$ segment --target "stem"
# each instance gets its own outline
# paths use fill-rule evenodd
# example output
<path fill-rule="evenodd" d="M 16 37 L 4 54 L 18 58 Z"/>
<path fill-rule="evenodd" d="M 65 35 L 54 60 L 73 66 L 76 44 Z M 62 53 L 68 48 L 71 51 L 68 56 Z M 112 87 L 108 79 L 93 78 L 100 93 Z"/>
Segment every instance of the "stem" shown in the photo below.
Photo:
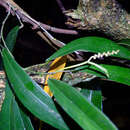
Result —
<path fill-rule="evenodd" d="M 47 42 L 49 45 L 51 41 L 54 45 L 55 45 L 59 47 L 61 47 L 65 45 L 65 43 L 61 42 L 61 41 L 54 38 L 47 30 L 48 30 L 58 33 L 70 34 L 74 35 L 72 34 L 77 35 L 78 33 L 78 32 L 74 30 L 60 29 L 52 27 L 48 25 L 46 25 L 42 23 L 41 23 L 34 19 L 29 15 L 21 8 L 12 0 L 0 0 L 0 5 L 1 5 L 7 9 L 7 11 L 14 15 L 15 14 L 20 21 L 21 19 L 20 24 L 21 22 L 21 21 L 31 24 L 33 26 L 32 29 L 39 29 L 40 27 L 41 31 L 40 31 L 43 35 L 40 35 L 41 36 L 42 36 L 43 39 L 47 41 Z M 84 58 L 81 57 L 83 56 L 81 56 L 76 59 L 78 60 L 79 58 L 79 60 Z M 77 56 L 78 54 L 79 56 L 79 52 L 75 52 Z M 9 11 L 9 7 L 11 7 L 11 11 Z M 72 56 L 71 59 L 75 60 L 77 60 L 73 58 Z M 39 36 L 39 30 L 38 32 L 37 32 Z M 53 45 L 50 46 L 54 47 Z"/>
<path fill-rule="evenodd" d="M 64 70 L 70 69 L 82 66 L 83 65 L 88 64 L 93 65 L 103 71 L 104 71 L 107 76 L 108 77 L 109 77 L 108 72 L 105 68 L 93 62 L 90 62 L 90 60 L 87 60 L 87 61 L 74 65 L 66 67 L 55 72 L 55 73 L 60 72 L 64 72 Z M 90 58 L 91 58 L 91 57 L 90 56 Z"/>
<path fill-rule="evenodd" d="M 1 34 L 1 39 L 5 47 L 8 49 L 6 44 L 4 38 L 3 34 L 4 26 L 10 14 L 11 8 L 9 5 L 9 10 L 7 14 L 7 15 L 2 23 L 0 34 Z"/>

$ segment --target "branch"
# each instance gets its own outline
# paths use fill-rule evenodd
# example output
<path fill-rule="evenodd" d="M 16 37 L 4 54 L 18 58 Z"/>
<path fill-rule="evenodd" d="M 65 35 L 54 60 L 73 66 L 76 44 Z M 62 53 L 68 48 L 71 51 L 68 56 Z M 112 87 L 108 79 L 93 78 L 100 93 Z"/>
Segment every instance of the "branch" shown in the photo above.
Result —
<path fill-rule="evenodd" d="M 22 20 L 23 21 L 32 25 L 33 27 L 33 29 L 37 29 L 38 27 L 38 23 L 40 23 L 43 28 L 47 30 L 52 32 L 64 34 L 76 35 L 79 33 L 77 31 L 73 30 L 63 29 L 50 26 L 43 23 L 41 23 L 35 20 L 30 16 L 14 2 L 11 0 L 0 0 L 0 5 L 1 5 L 6 8 L 7 12 L 9 8 L 8 5 L 9 4 L 13 6 L 11 7 L 14 7 L 16 12 L 15 13 L 17 13 L 20 17 Z M 10 12 L 14 15 L 14 11 L 12 11 Z M 27 17 L 28 16 L 30 17 Z"/>
<path fill-rule="evenodd" d="M 56 1 L 60 8 L 63 14 L 64 14 L 65 10 L 66 11 L 61 1 L 62 0 L 56 0 Z"/>
<path fill-rule="evenodd" d="M 53 32 L 63 34 L 67 34 L 74 35 L 78 35 L 78 32 L 74 30 L 62 29 L 54 27 L 41 23 L 42 27 L 43 27 L 47 30 Z"/>
<path fill-rule="evenodd" d="M 66 15 L 71 17 L 73 19 L 69 20 L 68 20 L 67 24 L 82 30 L 88 30 L 90 31 L 97 30 L 104 33 L 109 36 L 116 40 L 126 39 L 130 39 L 130 16 L 121 6 L 116 0 L 79 0 L 79 4 L 77 8 L 77 10 L 68 10 L 66 13 Z"/>
<path fill-rule="evenodd" d="M 28 23 L 32 25 L 32 29 L 39 29 L 39 28 L 43 31 L 38 31 L 37 34 L 43 38 L 46 42 L 54 48 L 55 48 L 54 44 L 55 45 L 59 47 L 61 47 L 65 45 L 66 44 L 54 38 L 47 30 L 48 30 L 58 33 L 71 34 L 76 35 L 79 33 L 73 30 L 60 29 L 58 28 L 52 27 L 50 26 L 39 22 L 34 19 L 28 14 L 20 7 L 13 1 L 11 0 L 0 0 L 0 5 L 2 5 L 5 9 L 6 7 L 7 12 L 8 12 L 10 7 L 11 7 L 11 11 L 10 11 L 12 15 L 16 15 L 18 18 L 19 20 L 19 17 L 21 21 L 22 20 L 24 22 Z M 77 60 L 79 60 L 83 59 L 79 52 L 75 52 L 77 56 Z M 70 57 L 72 58 L 70 59 L 75 61 L 75 58 Z"/>

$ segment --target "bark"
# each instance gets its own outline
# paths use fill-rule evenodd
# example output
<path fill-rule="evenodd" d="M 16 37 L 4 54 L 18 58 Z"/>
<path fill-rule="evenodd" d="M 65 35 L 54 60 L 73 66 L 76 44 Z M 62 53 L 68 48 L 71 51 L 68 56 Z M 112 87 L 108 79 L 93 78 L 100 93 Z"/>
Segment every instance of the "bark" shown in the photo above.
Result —
<path fill-rule="evenodd" d="M 76 10 L 68 10 L 66 13 L 66 15 L 71 17 L 72 18 L 67 21 L 67 24 L 82 30 L 87 30 L 91 31 L 96 30 L 100 31 L 106 34 L 116 40 L 125 39 L 130 39 L 130 16 L 126 10 L 122 8 L 120 4 L 115 0 L 79 0 L 79 2 L 78 6 Z"/>

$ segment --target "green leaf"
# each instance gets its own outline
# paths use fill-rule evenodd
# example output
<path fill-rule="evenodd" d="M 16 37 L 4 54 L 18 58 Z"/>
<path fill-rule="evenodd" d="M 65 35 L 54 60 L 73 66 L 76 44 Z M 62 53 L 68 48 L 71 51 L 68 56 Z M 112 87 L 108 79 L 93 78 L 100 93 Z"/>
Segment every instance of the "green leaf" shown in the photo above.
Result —
<path fill-rule="evenodd" d="M 8 83 L 7 81 L 6 83 L 5 94 L 5 98 L 4 102 L 2 106 L 2 109 L 0 113 L 0 130 L 15 130 L 15 129 L 17 130 L 19 127 L 19 130 L 21 129 L 22 130 L 24 129 L 29 130 L 33 130 L 33 128 L 31 122 L 29 118 L 19 107 L 16 101 L 15 100 L 14 96 L 12 92 Z M 22 115 L 24 115 L 24 119 L 23 117 Z M 22 114 L 20 113 L 21 111 L 22 113 Z"/>
<path fill-rule="evenodd" d="M 42 88 L 31 79 L 15 61 L 6 48 L 5 47 L 2 51 L 2 58 L 4 65 L 5 70 L 8 78 L 16 95 L 23 105 L 32 113 L 41 120 L 55 127 L 55 128 L 64 129 L 68 129 L 68 127 L 67 127 L 59 113 L 58 113 L 54 104 L 51 98 L 48 94 L 44 92 Z"/>
<path fill-rule="evenodd" d="M 12 29 L 11 30 L 8 34 L 6 38 L 5 42 L 7 46 L 11 53 L 13 51 L 15 43 L 16 43 L 16 40 L 19 29 L 19 26 L 16 26 Z M 2 65 L 0 61 L 0 71 L 2 69 Z M 1 61 L 1 57 L 0 55 L 0 59 Z"/>
<path fill-rule="evenodd" d="M 7 81 L 6 83 L 5 94 L 6 95 L 5 98 L 3 105 L 2 110 L 0 113 L 0 129 L 2 130 L 6 130 L 4 129 L 9 130 L 13 128 L 10 128 L 16 125 L 16 129 L 24 129 L 24 125 L 26 129 L 27 130 L 33 130 L 33 127 L 31 123 L 30 119 L 18 106 L 14 98 L 14 97 L 13 93 L 12 93 L 9 85 Z M 12 53 L 15 44 L 17 35 L 19 30 L 19 26 L 15 26 L 8 34 L 5 41 L 8 48 Z M 18 121 L 20 124 L 21 125 L 17 127 Z M 12 117 L 17 117 L 13 119 Z M 15 111 L 14 113 L 11 111 Z"/>
<path fill-rule="evenodd" d="M 11 102 L 13 98 L 13 95 L 11 91 L 8 83 L 6 81 L 5 95 L 6 93 L 4 101 L 2 105 L 2 109 L 0 113 L 0 130 L 10 130 L 10 122 L 11 124 L 10 119 L 10 114 L 11 110 L 10 112 L 11 106 Z"/>
<path fill-rule="evenodd" d="M 85 130 L 115 130 L 117 129 L 113 123 L 98 109 L 87 100 L 86 99 L 79 91 L 65 83 L 64 82 L 52 79 L 49 79 L 48 83 L 57 101 L 60 105 L 75 121 Z"/>
<path fill-rule="evenodd" d="M 130 46 L 130 39 L 125 39 L 120 41 L 117 43 L 124 45 Z"/>
<path fill-rule="evenodd" d="M 8 34 L 6 38 L 5 42 L 9 50 L 12 52 L 14 48 L 15 42 L 16 44 L 16 39 L 18 34 L 19 28 L 19 26 L 15 26 Z"/>
<path fill-rule="evenodd" d="M 100 64 L 101 66 L 107 69 L 109 77 L 106 79 L 113 81 L 121 83 L 129 86 L 130 84 L 130 69 L 128 68 L 126 68 L 118 66 L 110 65 Z M 82 70 L 82 72 L 85 72 L 96 75 L 97 77 L 106 78 L 102 73 L 100 69 L 99 69 L 94 66 L 89 66 L 87 67 L 86 65 L 86 69 Z"/>
<path fill-rule="evenodd" d="M 130 39 L 124 39 L 120 41 L 119 40 L 118 44 L 122 45 L 127 48 L 130 49 Z"/>
<path fill-rule="evenodd" d="M 46 60 L 49 61 L 55 59 L 57 57 L 66 55 L 78 50 L 79 51 L 85 51 L 90 52 L 97 53 L 101 52 L 99 53 L 107 52 L 109 51 L 110 52 L 118 50 L 120 50 L 118 54 L 114 55 L 112 55 L 112 56 L 128 59 L 130 59 L 130 51 L 126 48 L 123 47 L 117 44 L 112 41 L 105 38 L 97 37 L 87 37 L 83 38 L 80 38 L 69 43 L 68 44 L 57 51 L 50 57 Z"/>
<path fill-rule="evenodd" d="M 24 111 L 20 109 L 21 116 L 23 120 L 25 128 L 27 129 L 25 130 L 34 130 L 33 126 L 32 125 L 31 121 L 28 115 L 24 112 L 22 112 Z"/>
<path fill-rule="evenodd" d="M 22 130 L 26 129 L 24 125 L 24 123 L 21 116 L 18 105 L 17 104 L 15 100 L 14 95 L 11 101 L 10 114 L 10 129 L 13 130 L 18 130 L 16 129 Z"/>
<path fill-rule="evenodd" d="M 93 90 L 85 89 L 81 89 L 81 91 L 80 91 L 88 100 L 89 101 L 94 105 L 101 110 L 102 110 L 102 94 L 101 90 Z"/>

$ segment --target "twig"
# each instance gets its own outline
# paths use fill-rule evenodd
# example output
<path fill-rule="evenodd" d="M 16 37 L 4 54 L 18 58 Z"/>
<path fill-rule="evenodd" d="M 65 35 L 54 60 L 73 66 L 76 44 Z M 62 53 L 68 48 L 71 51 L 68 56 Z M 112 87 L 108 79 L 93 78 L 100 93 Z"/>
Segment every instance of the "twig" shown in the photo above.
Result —
<path fill-rule="evenodd" d="M 46 30 L 57 33 L 64 34 L 78 35 L 78 32 L 74 30 L 62 29 L 54 27 L 41 23 L 41 24 Z"/>
<path fill-rule="evenodd" d="M 78 32 L 74 30 L 64 29 L 53 27 L 50 26 L 43 23 L 41 23 L 37 21 L 35 20 L 30 16 L 22 9 L 14 2 L 11 0 L 0 0 L 0 5 L 1 5 L 7 9 L 7 12 L 9 8 L 7 3 L 8 3 L 13 6 L 16 12 L 15 13 L 15 14 L 19 15 L 19 16 L 22 20 L 23 21 L 28 23 L 32 25 L 34 29 L 37 29 L 38 28 L 37 24 L 38 26 L 38 23 L 40 23 L 43 28 L 49 31 L 56 33 L 68 34 L 73 35 L 77 35 L 78 33 Z M 14 14 L 14 12 L 15 11 L 11 11 L 12 14 Z M 28 16 L 30 17 L 27 17 Z"/>
<path fill-rule="evenodd" d="M 3 34 L 4 26 L 10 14 L 11 8 L 9 5 L 9 10 L 3 22 L 2 23 L 1 29 L 0 32 L 1 37 L 0 41 L 1 39 L 3 43 L 6 48 L 7 48 L 4 38 Z"/>
<path fill-rule="evenodd" d="M 66 11 L 61 1 L 62 0 L 57 0 L 55 1 L 59 4 L 58 5 L 60 8 L 63 14 L 64 14 L 65 10 Z"/>
<path fill-rule="evenodd" d="M 96 54 L 90 57 L 88 60 L 75 65 L 69 66 L 64 68 L 64 70 L 74 68 L 85 65 L 86 64 L 92 64 L 91 61 L 92 59 L 96 60 L 95 59 L 104 57 L 108 57 L 109 56 L 118 54 L 120 50 L 112 50 L 110 53 L 110 51 Z"/>
<path fill-rule="evenodd" d="M 87 61 L 81 62 L 81 63 L 66 67 L 62 69 L 56 71 L 55 73 L 64 71 L 70 69 L 82 66 L 86 64 L 94 65 L 96 67 L 103 71 L 104 71 L 107 76 L 108 77 L 109 77 L 107 69 L 106 69 L 103 67 L 93 62 L 90 61 L 93 59 L 94 59 L 94 60 L 98 58 L 107 57 L 109 56 L 118 54 L 120 50 L 113 50 L 110 52 L 111 51 L 96 54 L 90 57 Z"/>
<path fill-rule="evenodd" d="M 66 10 L 61 0 L 56 0 L 57 3 L 62 12 L 64 16 L 67 20 L 68 22 L 70 19 L 70 17 L 66 15 L 65 14 Z M 74 28 L 72 26 L 68 25 L 66 25 L 70 28 Z M 75 33 L 79 34 L 78 33 L 77 30 Z M 73 31 L 73 33 L 74 33 L 74 32 Z"/>
<path fill-rule="evenodd" d="M 19 16 L 19 15 L 16 14 L 18 20 L 19 20 L 20 25 L 19 29 L 20 27 L 20 29 L 24 27 L 24 26 Z"/>
<path fill-rule="evenodd" d="M 43 40 L 46 40 L 50 45 L 50 41 L 54 44 L 58 46 L 59 47 L 61 47 L 65 45 L 64 43 L 54 38 L 46 29 L 49 29 L 50 31 L 62 33 L 68 34 L 66 33 L 73 34 L 77 34 L 77 32 L 72 30 L 64 30 L 52 27 L 48 25 L 43 24 L 39 22 L 34 19 L 29 15 L 21 8 L 13 1 L 11 0 L 0 0 L 0 5 L 1 5 L 7 9 L 8 12 L 9 10 L 9 4 L 11 7 L 11 14 L 16 15 L 19 20 L 20 17 L 21 21 L 20 22 L 22 21 L 30 24 L 34 27 L 31 28 L 35 29 L 39 29 L 38 28 L 42 29 L 43 32 L 40 33 L 44 33 L 42 34 L 46 36 L 44 38 L 43 36 L 41 37 L 45 39 Z M 80 58 L 80 60 L 83 59 L 82 56 L 77 57 L 79 58 L 78 59 Z M 78 55 L 80 54 L 78 53 L 80 52 L 75 52 L 77 56 Z M 39 32 L 38 34 L 40 34 Z M 52 47 L 54 47 L 53 45 Z"/>

